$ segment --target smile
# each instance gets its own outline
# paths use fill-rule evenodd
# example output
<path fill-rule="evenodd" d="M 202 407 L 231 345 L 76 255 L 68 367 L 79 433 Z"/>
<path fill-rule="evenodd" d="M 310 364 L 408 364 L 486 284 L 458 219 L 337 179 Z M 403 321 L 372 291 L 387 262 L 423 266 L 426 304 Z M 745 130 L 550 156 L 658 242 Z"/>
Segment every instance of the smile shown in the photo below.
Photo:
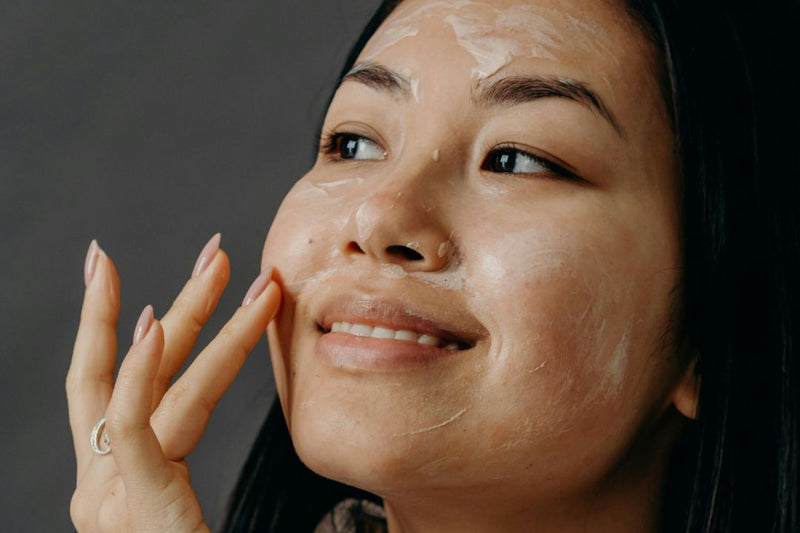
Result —
<path fill-rule="evenodd" d="M 445 339 L 433 335 L 417 332 L 410 330 L 399 330 L 391 329 L 386 327 L 346 322 L 333 322 L 331 326 L 330 332 L 335 333 L 340 333 L 360 337 L 367 337 L 375 339 L 382 339 L 416 343 L 421 345 L 438 347 L 447 350 L 456 351 L 463 348 L 458 342 Z"/>
<path fill-rule="evenodd" d="M 326 294 L 307 314 L 315 318 L 312 323 L 317 335 L 315 352 L 325 364 L 351 372 L 405 372 L 428 368 L 432 365 L 447 364 L 463 360 L 461 356 L 472 352 L 478 343 L 487 338 L 488 334 L 477 319 L 462 306 L 452 301 L 443 307 L 441 295 L 427 290 L 413 291 L 407 285 L 398 290 L 395 285 L 381 286 L 378 282 L 367 289 L 360 288 Z M 381 293 L 385 296 L 374 296 Z"/>

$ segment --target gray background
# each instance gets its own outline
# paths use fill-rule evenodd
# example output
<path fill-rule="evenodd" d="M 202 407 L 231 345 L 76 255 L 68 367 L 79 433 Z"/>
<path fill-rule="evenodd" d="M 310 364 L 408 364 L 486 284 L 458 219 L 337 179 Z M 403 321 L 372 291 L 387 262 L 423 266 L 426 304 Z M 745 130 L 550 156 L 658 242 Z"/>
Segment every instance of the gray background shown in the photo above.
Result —
<path fill-rule="evenodd" d="M 184 283 L 204 242 L 219 230 L 232 264 L 231 283 L 199 343 L 203 345 L 234 311 L 257 271 L 264 238 L 282 196 L 310 165 L 318 121 L 346 52 L 378 2 L 373 0 L 130 1 L 0 0 L 0 237 L 3 249 L 0 264 L 0 475 L 0 531 L 71 531 L 68 510 L 75 470 L 63 387 L 83 295 L 82 263 L 90 240 L 95 237 L 116 263 L 123 283 L 119 331 L 121 346 L 127 343 L 140 310 L 150 302 L 161 315 Z M 199 447 L 189 460 L 194 483 L 209 523 L 217 525 L 228 493 L 274 392 L 264 342 L 255 349 L 230 393 L 222 400 Z"/>

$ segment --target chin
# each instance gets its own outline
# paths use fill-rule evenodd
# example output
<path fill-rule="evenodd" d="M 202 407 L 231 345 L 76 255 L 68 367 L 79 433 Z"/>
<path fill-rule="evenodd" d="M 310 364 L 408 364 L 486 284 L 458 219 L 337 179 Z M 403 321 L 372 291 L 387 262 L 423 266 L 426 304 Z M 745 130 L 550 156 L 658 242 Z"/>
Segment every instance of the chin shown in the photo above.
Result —
<path fill-rule="evenodd" d="M 366 427 L 350 428 L 343 435 L 342 428 L 329 420 L 306 417 L 303 421 L 295 420 L 291 434 L 295 449 L 302 462 L 314 472 L 324 477 L 379 495 L 390 493 L 407 486 L 418 486 L 423 480 L 418 463 L 419 457 L 427 455 L 425 451 L 402 443 L 395 437 L 382 435 L 382 431 L 370 431 Z"/>

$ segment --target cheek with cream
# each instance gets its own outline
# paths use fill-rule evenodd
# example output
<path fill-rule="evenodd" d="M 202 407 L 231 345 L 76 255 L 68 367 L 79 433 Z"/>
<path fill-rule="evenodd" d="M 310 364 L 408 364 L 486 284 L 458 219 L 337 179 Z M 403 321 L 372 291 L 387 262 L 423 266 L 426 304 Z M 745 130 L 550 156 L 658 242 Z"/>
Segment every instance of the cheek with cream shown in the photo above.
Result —
<path fill-rule="evenodd" d="M 463 241 L 480 244 L 472 254 L 465 250 L 468 291 L 472 296 L 473 310 L 492 333 L 493 343 L 484 371 L 491 373 L 485 393 L 490 395 L 489 384 L 500 382 L 528 397 L 545 414 L 529 424 L 529 431 L 541 424 L 541 430 L 549 434 L 567 431 L 588 417 L 601 417 L 617 410 L 605 408 L 631 398 L 630 383 L 637 383 L 633 376 L 644 376 L 661 369 L 664 347 L 657 344 L 670 320 L 669 306 L 652 306 L 651 302 L 669 302 L 678 281 L 679 248 L 662 244 L 678 242 L 671 224 L 654 227 L 652 235 L 632 231 L 628 221 L 656 211 L 657 206 L 627 206 L 617 221 L 588 207 L 573 212 L 581 215 L 564 216 L 565 210 L 532 205 L 530 211 L 543 211 L 538 215 L 521 215 L 515 220 L 486 216 L 481 227 L 464 226 Z M 519 396 L 498 394 L 491 401 L 509 412 L 518 411 Z M 605 219 L 601 228 L 591 221 Z"/>

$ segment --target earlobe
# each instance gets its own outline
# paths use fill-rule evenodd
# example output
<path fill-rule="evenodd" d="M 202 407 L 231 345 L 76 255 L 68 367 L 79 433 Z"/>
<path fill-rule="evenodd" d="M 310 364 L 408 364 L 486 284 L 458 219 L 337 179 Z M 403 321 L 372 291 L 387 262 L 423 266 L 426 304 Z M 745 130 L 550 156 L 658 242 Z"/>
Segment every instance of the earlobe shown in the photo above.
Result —
<path fill-rule="evenodd" d="M 696 371 L 697 358 L 695 357 L 685 370 L 681 379 L 674 390 L 672 397 L 672 402 L 680 413 L 689 419 L 696 420 L 701 378 Z"/>

